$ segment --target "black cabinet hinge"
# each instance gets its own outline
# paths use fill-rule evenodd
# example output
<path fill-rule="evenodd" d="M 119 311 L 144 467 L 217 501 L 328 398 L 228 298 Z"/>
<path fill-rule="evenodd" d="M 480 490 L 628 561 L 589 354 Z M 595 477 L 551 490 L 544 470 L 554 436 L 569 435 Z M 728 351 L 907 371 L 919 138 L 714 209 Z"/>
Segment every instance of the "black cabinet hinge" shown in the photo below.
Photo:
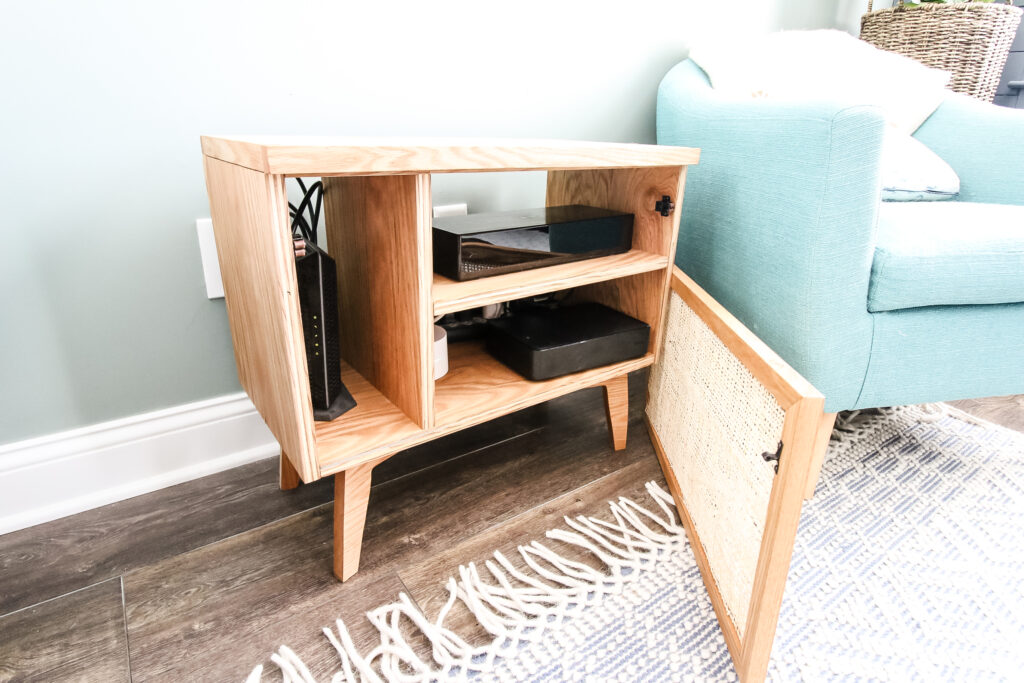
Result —
<path fill-rule="evenodd" d="M 774 462 L 774 469 L 775 473 L 778 473 L 780 459 L 783 448 L 783 443 L 780 439 L 777 449 L 774 453 L 768 452 L 764 452 L 761 454 L 763 459 L 768 462 Z"/>
<path fill-rule="evenodd" d="M 655 205 L 654 210 L 660 213 L 664 217 L 668 217 L 674 209 L 675 205 L 670 196 L 664 194 L 659 202 L 657 200 Z"/>

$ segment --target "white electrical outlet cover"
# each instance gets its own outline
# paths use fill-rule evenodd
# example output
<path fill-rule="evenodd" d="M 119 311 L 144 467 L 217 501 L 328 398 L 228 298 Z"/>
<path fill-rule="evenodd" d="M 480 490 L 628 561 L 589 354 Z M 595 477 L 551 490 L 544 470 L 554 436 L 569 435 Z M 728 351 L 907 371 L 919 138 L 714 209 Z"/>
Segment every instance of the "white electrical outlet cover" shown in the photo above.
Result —
<path fill-rule="evenodd" d="M 224 293 L 211 218 L 203 218 L 196 221 L 196 226 L 207 295 L 209 299 L 224 298 Z"/>
<path fill-rule="evenodd" d="M 454 204 L 435 206 L 433 208 L 433 218 L 462 215 L 467 215 L 468 211 L 468 207 L 466 203 L 457 203 L 459 204 Z"/>

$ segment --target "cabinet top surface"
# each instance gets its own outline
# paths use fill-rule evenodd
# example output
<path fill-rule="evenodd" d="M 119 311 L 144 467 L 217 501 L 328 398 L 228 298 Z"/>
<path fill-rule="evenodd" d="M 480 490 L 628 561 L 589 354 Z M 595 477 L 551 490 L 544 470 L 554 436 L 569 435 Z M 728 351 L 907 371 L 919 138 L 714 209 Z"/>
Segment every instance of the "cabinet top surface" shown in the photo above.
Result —
<path fill-rule="evenodd" d="M 289 175 L 358 175 L 460 172 L 682 166 L 696 164 L 699 159 L 699 149 L 658 145 L 557 140 L 530 140 L 499 138 L 483 139 L 451 138 L 445 139 L 269 136 L 202 136 L 201 142 L 204 155 L 266 173 Z"/>

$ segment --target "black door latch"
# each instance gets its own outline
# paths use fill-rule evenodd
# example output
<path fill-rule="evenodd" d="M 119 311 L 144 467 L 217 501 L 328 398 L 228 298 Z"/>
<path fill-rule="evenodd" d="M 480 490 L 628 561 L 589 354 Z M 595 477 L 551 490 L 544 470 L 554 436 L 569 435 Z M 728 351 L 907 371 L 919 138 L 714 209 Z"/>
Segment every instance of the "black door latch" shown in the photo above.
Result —
<path fill-rule="evenodd" d="M 763 459 L 768 462 L 774 462 L 774 469 L 775 473 L 778 473 L 780 459 L 783 448 L 783 443 L 780 439 L 777 449 L 775 453 L 767 452 L 763 452 L 762 455 Z"/>
<path fill-rule="evenodd" d="M 654 210 L 660 213 L 664 217 L 668 217 L 675 208 L 675 204 L 668 195 L 663 195 L 660 201 L 656 201 Z"/>

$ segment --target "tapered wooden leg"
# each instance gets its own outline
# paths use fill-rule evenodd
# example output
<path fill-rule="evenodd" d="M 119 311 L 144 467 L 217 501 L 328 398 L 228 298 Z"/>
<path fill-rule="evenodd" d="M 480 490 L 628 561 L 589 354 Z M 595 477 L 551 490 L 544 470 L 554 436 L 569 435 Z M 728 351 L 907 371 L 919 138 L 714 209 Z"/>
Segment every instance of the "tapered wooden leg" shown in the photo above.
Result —
<path fill-rule="evenodd" d="M 819 423 L 815 434 L 814 447 L 804 495 L 805 500 L 813 498 L 816 488 L 836 418 L 836 413 L 824 413 Z"/>
<path fill-rule="evenodd" d="M 611 380 L 603 385 L 605 394 L 606 406 L 606 414 L 614 450 L 623 450 L 626 446 L 628 415 L 628 378 L 625 374 Z"/>
<path fill-rule="evenodd" d="M 334 574 L 342 581 L 348 580 L 358 569 L 361 546 L 371 485 L 372 463 L 356 466 L 335 475 L 334 531 L 333 548 L 333 564 Z"/>
<path fill-rule="evenodd" d="M 302 483 L 298 473 L 283 450 L 279 459 L 279 485 L 282 490 L 289 490 L 297 488 Z"/>

